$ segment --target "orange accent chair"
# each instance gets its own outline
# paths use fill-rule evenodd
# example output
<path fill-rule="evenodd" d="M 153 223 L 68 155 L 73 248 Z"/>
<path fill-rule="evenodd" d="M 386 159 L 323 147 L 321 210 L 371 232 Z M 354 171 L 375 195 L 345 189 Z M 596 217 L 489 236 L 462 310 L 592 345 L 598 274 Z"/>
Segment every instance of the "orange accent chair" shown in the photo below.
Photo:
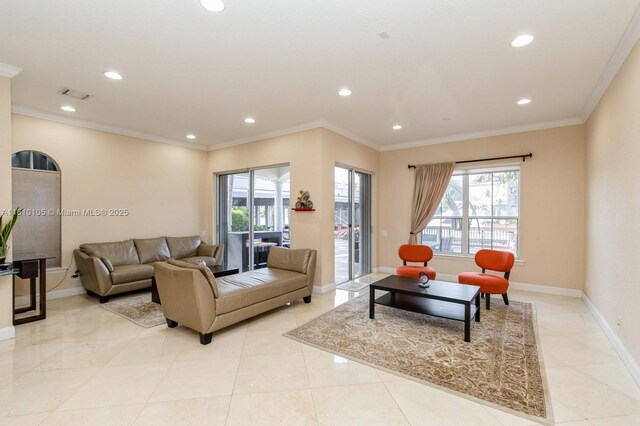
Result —
<path fill-rule="evenodd" d="M 433 252 L 431 247 L 422 245 L 401 245 L 398 251 L 399 256 L 403 261 L 403 266 L 396 267 L 396 275 L 414 278 L 419 278 L 421 271 L 427 274 L 431 280 L 435 280 L 436 276 L 436 272 L 433 268 L 427 267 L 427 262 L 431 260 L 433 256 Z M 422 262 L 424 266 L 407 265 L 407 262 Z"/>
<path fill-rule="evenodd" d="M 507 293 L 509 285 L 509 278 L 510 272 L 514 264 L 514 255 L 509 252 L 494 250 L 482 249 L 477 252 L 475 256 L 475 263 L 482 269 L 482 273 L 470 272 L 463 272 L 458 275 L 458 282 L 461 284 L 475 285 L 480 287 L 480 292 L 486 299 L 486 309 L 490 310 L 490 294 L 501 294 L 506 305 L 509 305 Z M 485 273 L 487 269 L 494 271 L 504 272 L 504 277 L 494 275 Z"/>

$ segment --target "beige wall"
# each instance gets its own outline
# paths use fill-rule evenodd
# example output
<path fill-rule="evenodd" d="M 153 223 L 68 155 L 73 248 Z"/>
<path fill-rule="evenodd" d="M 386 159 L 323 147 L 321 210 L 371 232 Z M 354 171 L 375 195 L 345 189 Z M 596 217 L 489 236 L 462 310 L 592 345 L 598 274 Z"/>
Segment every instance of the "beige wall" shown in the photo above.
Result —
<path fill-rule="evenodd" d="M 321 129 L 315 129 L 307 131 L 217 150 L 209 152 L 208 161 L 208 171 L 210 179 L 209 193 L 211 226 L 215 224 L 216 217 L 215 188 L 215 178 L 214 174 L 223 172 L 288 163 L 290 164 L 291 183 L 290 183 L 292 203 L 295 203 L 295 196 L 301 188 L 309 192 L 316 208 L 316 212 L 291 212 L 290 220 L 291 248 L 309 248 L 318 250 L 315 285 L 319 285 L 323 282 L 321 265 L 323 256 L 321 240 L 321 231 L 322 215 L 329 213 L 328 206 L 318 202 L 322 189 L 320 177 L 322 173 L 320 158 L 322 154 L 321 143 Z"/>
<path fill-rule="evenodd" d="M 335 212 L 335 164 L 348 166 L 372 174 L 372 228 L 373 232 L 372 245 L 372 256 L 371 263 L 373 267 L 377 267 L 377 240 L 376 236 L 377 222 L 377 173 L 379 169 L 379 161 L 380 153 L 329 130 L 322 129 L 323 154 L 322 158 L 323 168 L 323 202 L 331 212 L 323 216 L 323 250 L 325 254 L 325 259 L 322 265 L 324 278 L 326 277 L 325 283 L 335 283 L 335 243 L 334 238 Z"/>
<path fill-rule="evenodd" d="M 15 114 L 12 121 L 13 137 L 13 152 L 24 150 L 37 150 L 45 153 L 57 161 L 62 171 L 62 208 L 67 210 L 84 209 L 129 209 L 129 215 L 125 217 L 62 217 L 62 267 L 71 266 L 66 280 L 57 289 L 80 286 L 80 282 L 70 280 L 76 266 L 72 264 L 72 251 L 84 242 L 110 241 L 171 235 L 175 236 L 198 235 L 207 228 L 205 191 L 207 187 L 205 178 L 206 152 L 153 142 Z M 53 273 L 48 278 L 48 289 L 57 286 L 65 273 Z"/>
<path fill-rule="evenodd" d="M 11 83 L 10 79 L 0 76 L 0 212 L 12 209 L 11 175 Z M 13 327 L 12 302 L 12 279 L 10 276 L 0 277 L 0 340 L 2 340 L 2 335 L 8 332 L 1 329 Z"/>
<path fill-rule="evenodd" d="M 640 152 L 640 100 L 637 95 L 640 91 L 640 45 L 636 45 L 587 122 L 586 133 L 586 257 L 585 265 L 586 294 L 624 344 L 636 361 L 640 364 L 640 317 L 637 306 L 640 295 L 640 285 L 637 268 L 640 233 L 640 180 L 638 172 Z M 616 324 L 621 317 L 621 326 Z"/>
<path fill-rule="evenodd" d="M 334 182 L 334 164 L 338 162 L 376 172 L 378 152 L 324 129 L 315 129 L 209 152 L 208 168 L 211 179 L 210 194 L 214 193 L 213 175 L 217 173 L 286 163 L 290 163 L 291 183 L 291 205 L 295 204 L 296 194 L 301 189 L 309 191 L 314 202 L 315 212 L 291 212 L 291 248 L 310 248 L 318 250 L 318 259 L 315 281 L 316 286 L 328 286 L 334 282 L 333 263 L 334 250 L 333 245 L 333 228 L 334 208 L 333 204 Z M 210 197 L 211 226 L 215 221 L 215 198 Z"/>
<path fill-rule="evenodd" d="M 394 267 L 400 264 L 397 254 L 398 245 L 407 244 L 410 227 L 410 210 L 413 187 L 413 171 L 408 169 L 406 165 L 514 155 L 532 152 L 534 157 L 521 165 L 520 259 L 525 263 L 515 265 L 510 279 L 515 282 L 579 289 L 583 289 L 584 195 L 584 126 L 567 127 L 493 137 L 393 151 L 383 152 L 380 159 L 379 218 L 380 232 L 387 231 L 388 235 L 379 239 L 379 264 L 384 267 Z M 437 257 L 430 263 L 439 273 L 456 275 L 460 272 L 476 268 L 472 258 Z"/>

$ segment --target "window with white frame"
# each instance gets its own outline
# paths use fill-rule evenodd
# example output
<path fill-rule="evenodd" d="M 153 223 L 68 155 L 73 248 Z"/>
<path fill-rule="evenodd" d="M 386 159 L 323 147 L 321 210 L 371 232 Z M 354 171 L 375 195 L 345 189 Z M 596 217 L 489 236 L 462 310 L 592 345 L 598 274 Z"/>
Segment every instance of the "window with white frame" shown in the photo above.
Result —
<path fill-rule="evenodd" d="M 455 170 L 445 194 L 435 215 L 421 234 L 421 244 L 430 246 L 436 253 L 460 255 L 473 255 L 482 248 L 510 251 L 518 258 L 518 243 L 520 186 L 520 170 L 519 165 L 478 169 Z"/>

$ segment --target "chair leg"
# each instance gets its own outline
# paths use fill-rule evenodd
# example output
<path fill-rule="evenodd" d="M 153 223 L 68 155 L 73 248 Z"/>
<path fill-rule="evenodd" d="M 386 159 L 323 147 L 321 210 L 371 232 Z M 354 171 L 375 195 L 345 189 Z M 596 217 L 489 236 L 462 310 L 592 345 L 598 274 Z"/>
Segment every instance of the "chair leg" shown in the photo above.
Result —
<path fill-rule="evenodd" d="M 486 293 L 486 298 L 485 296 L 486 302 L 486 309 L 489 310 L 490 310 L 490 294 L 488 293 Z"/>
<path fill-rule="evenodd" d="M 210 333 L 204 334 L 200 333 L 200 343 L 203 345 L 207 345 L 212 342 L 213 332 Z"/>
<path fill-rule="evenodd" d="M 484 293 L 481 293 L 481 298 L 484 298 Z"/>
<path fill-rule="evenodd" d="M 508 298 L 507 293 L 506 293 L 502 294 L 502 295 L 505 305 L 509 305 L 509 301 Z"/>
<path fill-rule="evenodd" d="M 311 302 L 312 296 L 311 295 L 309 296 L 303 297 L 304 304 L 305 303 L 309 303 Z"/>
<path fill-rule="evenodd" d="M 170 319 L 166 318 L 166 322 L 169 328 L 174 328 L 178 326 L 178 324 L 177 322 Z"/>

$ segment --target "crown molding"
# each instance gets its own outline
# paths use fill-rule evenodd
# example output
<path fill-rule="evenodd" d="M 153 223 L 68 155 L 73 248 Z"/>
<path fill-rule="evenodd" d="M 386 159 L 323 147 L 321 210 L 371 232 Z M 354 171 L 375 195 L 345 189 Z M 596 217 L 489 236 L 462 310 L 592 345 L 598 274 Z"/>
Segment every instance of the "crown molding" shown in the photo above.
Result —
<path fill-rule="evenodd" d="M 316 120 L 288 127 L 271 132 L 264 133 L 259 135 L 243 138 L 208 146 L 208 151 L 213 151 L 239 145 L 282 136 L 323 127 L 323 120 Z"/>
<path fill-rule="evenodd" d="M 382 146 L 379 151 L 390 151 L 424 146 L 438 144 L 468 140 L 473 139 L 519 133 L 567 126 L 584 124 L 583 120 L 579 118 L 569 118 L 567 119 L 557 120 L 496 129 L 478 131 L 448 136 L 410 142 L 406 143 Z"/>
<path fill-rule="evenodd" d="M 22 69 L 7 64 L 1 63 L 0 64 L 0 76 L 6 77 L 8 78 L 12 78 L 16 76 L 22 72 Z"/>
<path fill-rule="evenodd" d="M 322 126 L 324 128 L 338 134 L 368 147 L 377 151 L 381 150 L 379 145 L 377 145 L 370 141 L 334 125 L 331 123 L 323 120 L 324 122 Z"/>
<path fill-rule="evenodd" d="M 584 124 L 583 120 L 579 118 L 572 118 L 560 120 L 536 123 L 519 126 L 473 132 L 410 142 L 379 147 L 367 140 L 345 130 L 323 119 L 308 122 L 267 133 L 214 145 L 203 145 L 175 140 L 132 130 L 86 120 L 64 116 L 17 105 L 12 105 L 12 112 L 21 115 L 112 133 L 170 145 L 204 151 L 212 151 L 272 138 L 320 128 L 324 128 L 377 151 L 391 151 L 452 142 L 531 131 L 575 125 Z"/>
<path fill-rule="evenodd" d="M 584 106 L 580 116 L 585 123 L 598 104 L 600 100 L 622 66 L 629 54 L 640 38 L 640 7 L 638 7 L 616 47 L 586 103 Z"/>
<path fill-rule="evenodd" d="M 187 148 L 204 151 L 207 150 L 207 146 L 175 140 L 154 135 L 123 128 L 113 126 L 82 119 L 73 118 L 34 109 L 17 105 L 12 105 L 12 112 L 18 114 L 51 121 L 92 129 L 145 140 Z"/>
<path fill-rule="evenodd" d="M 316 120 L 292 126 L 278 130 L 250 137 L 244 138 L 209 146 L 208 150 L 211 151 L 263 140 L 287 135 L 309 130 L 322 128 L 326 129 L 373 149 L 378 151 L 381 149 L 371 142 L 347 131 L 323 119 Z"/>

